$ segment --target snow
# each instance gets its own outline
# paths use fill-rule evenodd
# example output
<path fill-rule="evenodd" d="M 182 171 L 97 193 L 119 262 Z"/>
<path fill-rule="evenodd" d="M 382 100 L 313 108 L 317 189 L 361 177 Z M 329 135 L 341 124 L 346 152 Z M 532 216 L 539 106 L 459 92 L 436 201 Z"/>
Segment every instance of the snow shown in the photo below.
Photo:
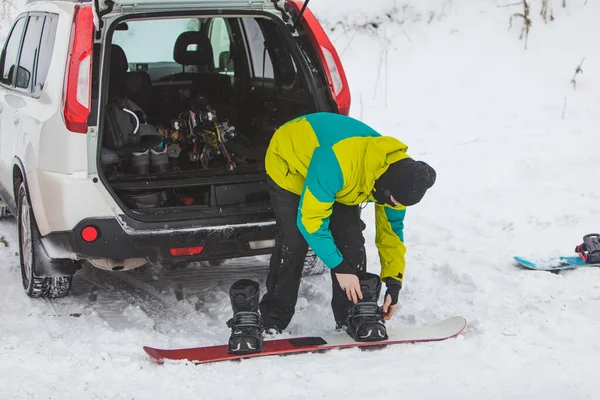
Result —
<path fill-rule="evenodd" d="M 469 323 L 461 337 L 443 342 L 396 346 L 369 352 L 353 350 L 197 366 L 184 363 L 152 364 L 142 351 L 141 346 L 174 347 L 222 344 L 229 337 L 225 322 L 230 317 L 227 287 L 237 278 L 254 277 L 264 282 L 267 268 L 263 259 L 233 260 L 218 268 L 205 265 L 167 270 L 153 268 L 123 273 L 109 273 L 86 267 L 76 275 L 72 297 L 51 302 L 28 299 L 21 290 L 18 266 L 16 225 L 11 221 L 0 222 L 0 230 L 10 247 L 0 246 L 0 294 L 0 398 L 79 398 L 84 399 L 231 398 L 290 399 L 327 398 L 594 399 L 600 389 L 597 373 L 600 323 L 600 270 L 586 267 L 556 274 L 517 268 L 511 256 L 552 257 L 570 255 L 584 234 L 599 230 L 600 188 L 594 178 L 598 165 L 598 108 L 600 104 L 599 52 L 597 47 L 599 3 L 577 0 L 552 2 L 555 21 L 544 23 L 539 13 L 541 1 L 531 0 L 532 23 L 527 44 L 519 38 L 522 22 L 517 16 L 509 30 L 509 17 L 523 8 L 489 0 L 435 1 L 331 0 L 311 2 L 311 7 L 327 28 L 344 61 L 353 96 L 352 115 L 407 143 L 411 156 L 428 161 L 438 171 L 438 180 L 423 202 L 408 210 L 406 224 L 407 270 L 397 315 L 389 324 L 389 329 L 433 322 L 454 315 L 464 315 Z M 316 335 L 332 330 L 329 275 L 303 277 L 297 311 L 287 335 Z M 373 209 L 365 210 L 370 271 L 379 271 L 374 239 Z M 576 89 L 570 81 L 584 56 L 583 73 L 576 76 Z"/>

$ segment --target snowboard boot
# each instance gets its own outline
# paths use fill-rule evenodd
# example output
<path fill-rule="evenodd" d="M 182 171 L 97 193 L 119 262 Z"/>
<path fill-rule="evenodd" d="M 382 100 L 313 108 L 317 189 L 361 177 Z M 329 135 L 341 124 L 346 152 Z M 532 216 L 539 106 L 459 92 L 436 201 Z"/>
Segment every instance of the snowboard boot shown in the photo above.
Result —
<path fill-rule="evenodd" d="M 150 150 L 146 150 L 142 152 L 133 152 L 131 162 L 131 173 L 135 175 L 149 174 L 150 170 Z"/>
<path fill-rule="evenodd" d="M 158 149 L 150 149 L 150 159 L 151 169 L 152 173 L 163 173 L 169 171 L 169 158 L 166 146 L 162 150 Z"/>
<path fill-rule="evenodd" d="M 367 342 L 380 341 L 388 339 L 386 328 L 384 324 L 383 313 L 382 309 L 377 304 L 381 288 L 381 283 L 379 277 L 373 273 L 360 279 L 360 283 L 363 299 L 351 307 L 348 314 L 346 331 L 356 342 Z"/>
<path fill-rule="evenodd" d="M 231 287 L 230 292 L 230 296 L 233 313 L 233 317 L 226 323 L 231 330 L 228 353 L 232 354 L 247 354 L 261 351 L 263 341 L 260 315 L 258 311 L 259 297 L 259 284 L 253 280 L 243 279 L 235 282 Z"/>

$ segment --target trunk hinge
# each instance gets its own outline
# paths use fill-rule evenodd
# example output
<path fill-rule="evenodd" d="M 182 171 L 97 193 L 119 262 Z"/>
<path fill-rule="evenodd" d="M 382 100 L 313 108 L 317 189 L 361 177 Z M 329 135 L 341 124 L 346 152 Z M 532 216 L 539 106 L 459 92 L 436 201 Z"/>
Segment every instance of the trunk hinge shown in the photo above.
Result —
<path fill-rule="evenodd" d="M 282 19 L 285 23 L 288 23 L 290 21 L 290 17 L 289 13 L 284 9 L 286 8 L 280 6 L 279 4 L 279 0 L 272 0 L 272 2 L 274 5 L 275 9 L 281 13 Z"/>
<path fill-rule="evenodd" d="M 100 0 L 94 2 L 96 14 L 98 18 L 98 24 L 96 34 L 96 38 L 100 40 L 102 29 L 104 25 L 102 18 L 103 16 L 112 12 L 114 5 L 114 0 L 104 0 L 105 5 L 106 3 L 107 8 L 103 10 L 100 10 Z"/>
<path fill-rule="evenodd" d="M 98 5 L 98 15 L 101 20 L 103 16 L 110 13 L 113 9 L 115 4 L 113 0 L 104 0 L 104 2 L 107 6 L 108 7 L 104 10 L 100 11 L 99 8 L 99 1 L 95 3 Z"/>

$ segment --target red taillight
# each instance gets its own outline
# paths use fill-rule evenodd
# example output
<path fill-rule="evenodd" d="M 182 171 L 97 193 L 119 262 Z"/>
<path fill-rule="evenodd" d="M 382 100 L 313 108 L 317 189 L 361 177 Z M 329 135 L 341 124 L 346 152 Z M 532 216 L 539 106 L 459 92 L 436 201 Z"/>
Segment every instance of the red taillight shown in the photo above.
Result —
<path fill-rule="evenodd" d="M 182 256 L 197 255 L 201 253 L 204 249 L 204 247 L 202 246 L 199 246 L 195 247 L 189 247 L 175 248 L 171 248 L 170 251 L 171 255 L 175 257 L 178 256 Z"/>
<path fill-rule="evenodd" d="M 348 115 L 350 109 L 351 97 L 345 73 L 338 54 L 335 48 L 320 24 L 310 9 L 307 8 L 303 14 L 303 20 L 305 28 L 309 34 L 317 52 L 326 75 L 332 96 L 338 107 L 338 112 L 344 115 Z M 295 11 L 299 12 L 304 2 L 299 0 L 288 0 L 289 4 L 294 7 Z"/>
<path fill-rule="evenodd" d="M 87 122 L 90 111 L 90 102 L 92 63 L 93 37 L 94 30 L 93 23 L 92 4 L 80 4 L 75 6 L 73 23 L 71 31 L 70 44 L 68 58 L 68 64 L 63 95 L 64 119 L 68 130 L 80 133 L 87 133 Z"/>
<path fill-rule="evenodd" d="M 91 226 L 87 226 L 82 230 L 81 235 L 82 239 L 87 242 L 90 243 L 96 240 L 99 236 L 98 231 L 95 227 Z"/>

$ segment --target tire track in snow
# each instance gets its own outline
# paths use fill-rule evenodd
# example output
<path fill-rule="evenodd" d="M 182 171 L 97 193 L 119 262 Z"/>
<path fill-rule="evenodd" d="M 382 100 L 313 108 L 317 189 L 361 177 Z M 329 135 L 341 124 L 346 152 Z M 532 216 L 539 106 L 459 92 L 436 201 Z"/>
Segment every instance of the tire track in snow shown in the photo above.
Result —
<path fill-rule="evenodd" d="M 267 268 L 264 263 L 257 266 L 248 265 L 249 261 L 233 262 L 220 267 L 202 267 L 195 265 L 172 269 L 150 265 L 139 270 L 124 272 L 101 271 L 87 264 L 75 275 L 71 298 L 76 299 L 85 307 L 94 312 L 114 330 L 120 331 L 132 329 L 151 330 L 161 334 L 194 337 L 200 332 L 220 331 L 225 328 L 225 322 L 230 316 L 228 288 L 237 279 L 246 278 L 264 280 Z M 217 342 L 221 340 L 222 333 L 216 337 Z"/>

